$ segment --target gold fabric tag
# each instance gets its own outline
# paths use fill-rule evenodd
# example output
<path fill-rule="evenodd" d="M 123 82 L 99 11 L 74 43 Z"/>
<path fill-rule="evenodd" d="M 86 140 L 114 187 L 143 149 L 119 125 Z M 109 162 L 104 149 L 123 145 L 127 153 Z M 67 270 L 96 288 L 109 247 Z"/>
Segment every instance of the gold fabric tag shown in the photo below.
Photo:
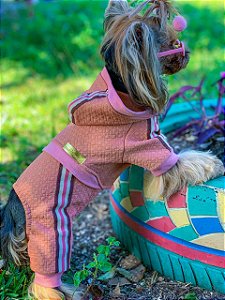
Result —
<path fill-rule="evenodd" d="M 85 162 L 86 158 L 76 149 L 69 143 L 67 143 L 63 148 L 67 153 L 68 154 L 73 158 L 80 164 L 83 164 Z"/>

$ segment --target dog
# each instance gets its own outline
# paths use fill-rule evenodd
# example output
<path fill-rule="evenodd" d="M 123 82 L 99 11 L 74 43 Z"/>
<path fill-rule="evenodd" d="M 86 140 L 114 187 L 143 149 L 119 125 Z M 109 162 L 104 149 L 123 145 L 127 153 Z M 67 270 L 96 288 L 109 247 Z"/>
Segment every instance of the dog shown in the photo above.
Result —
<path fill-rule="evenodd" d="M 162 74 L 171 75 L 185 68 L 188 63 L 190 54 L 184 43 L 178 40 L 178 32 L 185 27 L 185 20 L 178 16 L 178 23 L 170 24 L 170 16 L 179 14 L 168 0 L 149 0 L 133 7 L 126 1 L 119 0 L 109 2 L 105 12 L 104 24 L 105 34 L 100 50 L 101 55 L 105 63 L 105 67 L 89 90 L 70 103 L 69 108 L 71 123 L 47 146 L 43 149 L 43 153 L 28 167 L 13 186 L 7 204 L 0 207 L 1 225 L 0 231 L 1 245 L 1 254 L 6 263 L 11 260 L 18 266 L 29 264 L 35 273 L 35 278 L 27 293 L 34 299 L 83 299 L 84 289 L 75 290 L 71 285 L 61 283 L 61 275 L 69 268 L 72 240 L 72 218 L 81 212 L 88 203 L 104 188 L 109 188 L 122 171 L 132 164 L 136 164 L 147 169 L 145 176 L 145 184 L 147 181 L 147 192 L 153 200 L 166 199 L 188 184 L 195 185 L 224 174 L 224 167 L 222 162 L 209 152 L 186 151 L 176 155 L 159 129 L 158 116 L 165 109 L 168 99 L 168 92 Z"/>

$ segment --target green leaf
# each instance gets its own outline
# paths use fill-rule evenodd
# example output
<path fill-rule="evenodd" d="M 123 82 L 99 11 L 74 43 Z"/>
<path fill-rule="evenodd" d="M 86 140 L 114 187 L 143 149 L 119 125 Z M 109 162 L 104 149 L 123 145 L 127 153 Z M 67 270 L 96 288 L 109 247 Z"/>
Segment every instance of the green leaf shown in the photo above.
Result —
<path fill-rule="evenodd" d="M 112 264 L 108 262 L 104 262 L 106 263 L 103 263 L 99 265 L 99 269 L 103 272 L 107 272 L 111 270 L 112 266 Z"/>
<path fill-rule="evenodd" d="M 186 294 L 184 298 L 186 300 L 197 300 L 197 295 L 193 292 L 189 292 L 191 293 Z"/>
<path fill-rule="evenodd" d="M 106 246 L 105 245 L 101 245 L 97 247 L 97 252 L 100 254 L 105 254 L 105 250 Z"/>
<path fill-rule="evenodd" d="M 106 258 L 105 254 L 98 254 L 97 256 L 97 260 L 100 264 L 101 263 L 107 262 L 107 256 Z"/>
<path fill-rule="evenodd" d="M 89 269 L 96 267 L 96 262 L 91 262 L 85 267 Z"/>
<path fill-rule="evenodd" d="M 81 273 L 80 277 L 82 281 L 86 279 L 89 275 L 90 274 L 88 270 L 82 270 Z"/>
<path fill-rule="evenodd" d="M 116 238 L 111 236 L 112 237 L 109 237 L 105 240 L 110 244 L 108 245 L 112 245 L 116 240 Z"/>
<path fill-rule="evenodd" d="M 79 271 L 75 273 L 73 279 L 74 284 L 77 288 L 80 284 L 81 282 L 81 273 L 80 275 L 81 271 Z"/>

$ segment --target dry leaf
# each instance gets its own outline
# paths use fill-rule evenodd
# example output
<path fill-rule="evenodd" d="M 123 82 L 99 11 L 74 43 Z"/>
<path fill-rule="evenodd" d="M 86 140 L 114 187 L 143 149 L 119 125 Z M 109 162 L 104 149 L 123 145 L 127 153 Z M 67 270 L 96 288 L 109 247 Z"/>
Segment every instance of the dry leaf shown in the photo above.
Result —
<path fill-rule="evenodd" d="M 141 264 L 141 261 L 139 259 L 132 255 L 130 255 L 121 260 L 120 264 L 121 268 L 123 268 L 127 270 L 134 268 Z"/>
<path fill-rule="evenodd" d="M 140 265 L 134 269 L 128 271 L 122 268 L 117 268 L 117 270 L 118 272 L 129 280 L 136 283 L 140 281 L 143 277 L 146 270 L 146 269 L 142 264 Z"/>
<path fill-rule="evenodd" d="M 112 290 L 111 296 L 116 297 L 121 295 L 119 282 L 113 291 Z"/>
<path fill-rule="evenodd" d="M 113 286 L 115 285 L 116 287 L 119 283 L 119 286 L 128 285 L 126 284 L 130 284 L 132 283 L 125 278 L 123 277 L 115 277 L 111 279 L 110 279 L 108 283 L 109 285 Z"/>
<path fill-rule="evenodd" d="M 91 285 L 91 288 L 90 286 L 89 291 L 92 295 L 94 300 L 99 300 L 103 299 L 103 295 L 104 293 L 102 289 L 103 288 L 99 288 L 101 287 L 97 285 Z"/>

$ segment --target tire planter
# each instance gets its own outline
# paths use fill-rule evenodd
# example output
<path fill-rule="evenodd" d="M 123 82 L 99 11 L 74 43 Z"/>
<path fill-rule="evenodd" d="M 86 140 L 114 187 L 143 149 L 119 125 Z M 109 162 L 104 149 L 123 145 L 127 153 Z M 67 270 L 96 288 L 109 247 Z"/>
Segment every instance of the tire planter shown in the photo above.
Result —
<path fill-rule="evenodd" d="M 154 202 L 149 199 L 144 190 L 144 169 L 136 166 L 131 166 L 122 173 L 113 186 L 111 194 L 110 211 L 113 228 L 118 238 L 130 252 L 142 260 L 145 265 L 172 279 L 193 284 L 203 288 L 225 294 L 225 177 L 216 178 L 198 186 L 189 186 L 185 189 L 174 195 L 166 202 L 162 201 Z M 161 127 L 164 133 L 170 132 L 196 115 L 187 103 L 173 105 Z M 211 107 L 216 102 L 208 99 L 206 108 L 210 115 Z"/>

